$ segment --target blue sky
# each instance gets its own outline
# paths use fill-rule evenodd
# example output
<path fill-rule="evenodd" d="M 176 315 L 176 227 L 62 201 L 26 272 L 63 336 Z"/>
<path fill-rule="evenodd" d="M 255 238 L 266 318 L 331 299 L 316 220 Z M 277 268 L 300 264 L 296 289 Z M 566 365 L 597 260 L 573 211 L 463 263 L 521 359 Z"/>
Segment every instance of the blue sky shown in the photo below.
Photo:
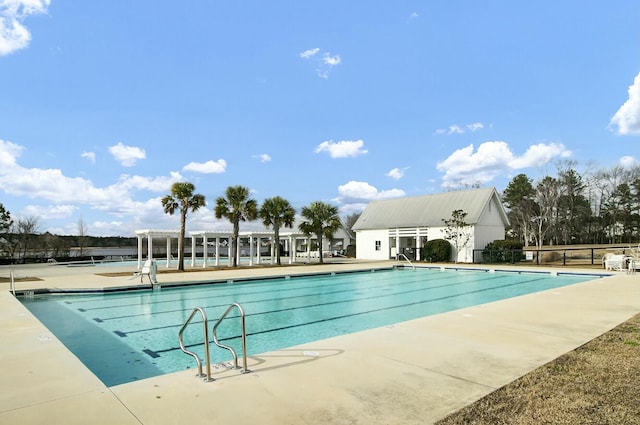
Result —
<path fill-rule="evenodd" d="M 214 200 L 230 185 L 248 186 L 258 202 L 275 195 L 285 197 L 296 209 L 318 200 L 338 205 L 342 215 L 361 211 L 370 200 L 443 192 L 476 183 L 502 191 L 513 176 L 523 172 L 534 179 L 555 173 L 557 161 L 574 160 L 581 170 L 637 165 L 640 158 L 640 105 L 639 4 L 637 0 L 516 2 L 507 0 L 430 2 L 417 0 L 300 2 L 296 1 L 124 1 L 0 0 L 0 201 L 15 218 L 38 217 L 40 230 L 60 234 L 77 234 L 80 219 L 90 235 L 132 235 L 137 228 L 178 229 L 179 217 L 164 215 L 160 202 L 174 181 L 191 181 L 208 202 L 207 208 L 189 215 L 188 230 L 230 229 L 229 222 L 214 219 Z"/>

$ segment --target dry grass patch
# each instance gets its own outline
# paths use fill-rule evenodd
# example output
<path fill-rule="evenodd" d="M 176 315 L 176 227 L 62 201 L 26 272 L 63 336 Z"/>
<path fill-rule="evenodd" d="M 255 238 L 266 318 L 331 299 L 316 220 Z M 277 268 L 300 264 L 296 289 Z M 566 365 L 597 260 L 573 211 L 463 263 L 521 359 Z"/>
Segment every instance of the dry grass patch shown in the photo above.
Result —
<path fill-rule="evenodd" d="M 21 282 L 38 281 L 42 281 L 42 279 L 37 277 L 15 277 L 13 282 Z M 10 277 L 0 277 L 0 283 L 7 283 L 11 281 Z"/>
<path fill-rule="evenodd" d="M 640 424 L 640 314 L 599 337 L 537 369 L 440 421 L 436 425 L 510 424 L 529 425 L 552 424 L 622 424 L 626 425 Z"/>

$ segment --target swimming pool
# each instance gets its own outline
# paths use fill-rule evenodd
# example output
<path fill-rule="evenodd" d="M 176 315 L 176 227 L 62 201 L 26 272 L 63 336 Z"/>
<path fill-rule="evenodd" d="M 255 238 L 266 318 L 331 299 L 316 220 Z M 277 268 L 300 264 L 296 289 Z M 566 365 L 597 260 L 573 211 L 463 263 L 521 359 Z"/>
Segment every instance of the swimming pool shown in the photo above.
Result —
<path fill-rule="evenodd" d="M 68 295 L 48 294 L 20 298 L 23 304 L 46 326 L 90 369 L 108 386 L 119 384 L 195 367 L 195 361 L 180 350 L 177 336 L 180 328 L 195 306 L 205 308 L 211 324 L 234 302 L 241 304 L 246 314 L 248 356 L 340 335 L 388 325 L 439 313 L 595 279 L 595 275 L 568 275 L 552 276 L 547 273 L 527 273 L 424 269 L 418 268 L 414 271 L 407 269 L 387 269 L 326 275 L 284 277 L 176 287 L 164 287 L 159 291 L 136 291 Z M 241 353 L 241 340 L 237 316 L 233 312 L 218 328 L 218 339 Z M 189 348 L 203 357 L 202 326 L 195 319 L 185 332 L 184 341 Z M 230 360 L 230 354 L 211 345 L 212 364 Z"/>

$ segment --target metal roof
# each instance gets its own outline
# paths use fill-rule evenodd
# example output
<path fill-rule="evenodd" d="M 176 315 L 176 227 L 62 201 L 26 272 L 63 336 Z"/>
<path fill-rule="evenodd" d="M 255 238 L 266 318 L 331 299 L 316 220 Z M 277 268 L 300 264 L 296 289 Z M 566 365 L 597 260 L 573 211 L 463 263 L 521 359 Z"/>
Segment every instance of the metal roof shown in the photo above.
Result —
<path fill-rule="evenodd" d="M 470 190 L 446 192 L 435 194 L 375 201 L 369 203 L 352 228 L 354 230 L 381 229 L 411 227 L 439 227 L 444 225 L 442 220 L 451 218 L 453 211 L 459 209 L 468 213 L 464 220 L 469 224 L 476 224 L 488 203 L 495 197 L 499 206 L 499 213 L 503 221 L 508 224 L 506 214 L 495 188 L 483 188 Z"/>

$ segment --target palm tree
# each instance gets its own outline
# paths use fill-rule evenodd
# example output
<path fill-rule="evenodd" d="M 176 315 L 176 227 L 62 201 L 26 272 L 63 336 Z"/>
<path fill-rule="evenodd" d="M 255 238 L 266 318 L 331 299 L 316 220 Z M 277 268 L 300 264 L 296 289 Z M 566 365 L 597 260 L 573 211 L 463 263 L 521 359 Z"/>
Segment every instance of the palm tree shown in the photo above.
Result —
<path fill-rule="evenodd" d="M 205 205 L 205 197 L 200 194 L 194 194 L 195 187 L 192 183 L 186 182 L 175 182 L 171 188 L 171 194 L 164 196 L 161 201 L 165 213 L 172 215 L 177 211 L 180 211 L 180 235 L 178 241 L 178 270 L 184 271 L 184 243 L 186 223 L 186 218 L 189 211 L 196 211 Z"/>
<path fill-rule="evenodd" d="M 257 202 L 249 197 L 250 193 L 248 188 L 239 185 L 237 186 L 231 186 L 226 189 L 226 197 L 217 197 L 214 211 L 216 219 L 227 218 L 233 225 L 232 243 L 230 245 L 229 258 L 234 260 L 230 264 L 235 268 L 238 264 L 236 253 L 238 245 L 239 225 L 240 221 L 252 221 L 257 219 L 258 213 Z"/>
<path fill-rule="evenodd" d="M 259 211 L 259 215 L 266 227 L 272 226 L 274 231 L 274 242 L 276 245 L 276 259 L 277 265 L 281 265 L 280 256 L 279 235 L 279 231 L 282 226 L 292 228 L 295 217 L 295 210 L 288 201 L 278 196 L 265 199 Z"/>
<path fill-rule="evenodd" d="M 330 239 L 341 225 L 337 207 L 318 201 L 312 203 L 307 207 L 303 207 L 300 214 L 306 219 L 299 226 L 301 231 L 308 235 L 314 234 L 317 238 L 318 242 L 319 260 L 321 264 L 323 263 L 322 248 L 323 235 Z"/>

